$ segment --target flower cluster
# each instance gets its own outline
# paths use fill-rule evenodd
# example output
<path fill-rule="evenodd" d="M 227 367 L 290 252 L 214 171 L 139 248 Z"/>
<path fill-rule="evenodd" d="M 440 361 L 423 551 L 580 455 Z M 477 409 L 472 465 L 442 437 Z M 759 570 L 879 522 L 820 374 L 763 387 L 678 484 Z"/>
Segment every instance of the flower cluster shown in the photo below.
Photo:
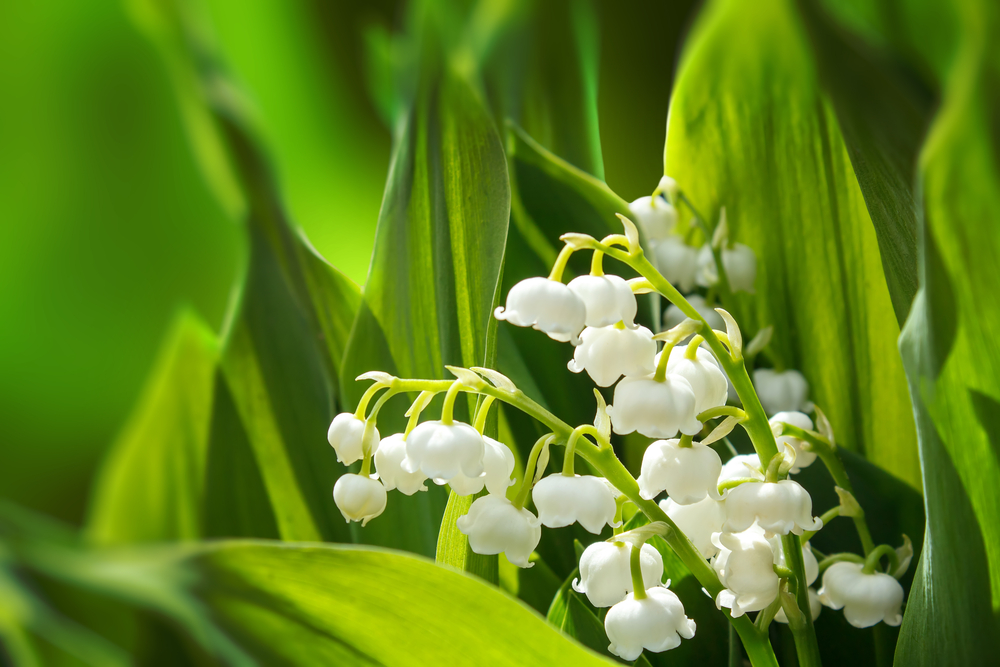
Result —
<path fill-rule="evenodd" d="M 636 200 L 629 207 L 640 227 L 621 215 L 626 233 L 599 240 L 571 233 L 549 276 L 525 279 L 512 287 L 494 317 L 517 326 L 533 328 L 574 347 L 568 371 L 587 374 L 599 388 L 614 388 L 611 406 L 596 389 L 598 408 L 594 425 L 569 426 L 523 394 L 509 379 L 494 370 L 450 368 L 457 380 L 405 380 L 374 371 L 359 377 L 374 381 L 353 412 L 335 417 L 327 437 L 344 465 L 362 461 L 360 472 L 341 475 L 334 488 L 334 500 L 347 521 L 367 522 L 385 511 L 388 489 L 411 495 L 426 489 L 429 481 L 464 496 L 479 494 L 456 524 L 477 554 L 504 554 L 510 563 L 527 569 L 544 528 L 558 528 L 577 523 L 593 535 L 612 534 L 584 549 L 573 588 L 597 607 L 610 607 L 604 619 L 611 652 L 628 661 L 645 651 L 666 651 L 694 636 L 696 625 L 663 578 L 662 548 L 671 547 L 734 620 L 756 611 L 758 632 L 774 619 L 802 632 L 804 614 L 816 617 L 822 605 L 841 610 L 852 625 L 899 624 L 903 592 L 897 580 L 906 570 L 913 549 L 870 545 L 863 513 L 850 491 L 826 417 L 808 401 L 808 383 L 799 371 L 761 368 L 748 373 L 747 362 L 768 345 L 771 329 L 766 327 L 744 347 L 741 330 L 729 312 L 711 303 L 718 295 L 754 291 L 757 261 L 749 246 L 730 242 L 724 210 L 713 231 L 697 213 L 687 234 L 676 234 L 678 201 L 688 202 L 672 180 L 665 177 L 653 195 Z M 515 489 L 515 459 L 509 446 L 483 434 L 487 413 L 496 399 L 532 415 L 549 431 L 535 443 Z M 865 556 L 838 554 L 817 557 L 809 538 L 836 516 L 852 516 L 865 544 Z M 821 459 L 831 469 L 842 504 L 817 517 L 809 491 L 791 477 Z M 378 412 L 392 395 L 417 392 L 405 431 L 381 439 L 376 424 Z M 644 451 L 638 477 L 634 479 L 614 455 L 611 436 L 638 433 L 653 440 Z M 652 291 L 668 299 L 661 332 L 636 324 L 639 294 Z M 739 424 L 754 443 L 755 454 L 733 456 L 723 463 L 721 442 Z M 462 392 L 480 395 L 478 409 L 468 424 L 453 418 L 456 399 Z M 591 273 L 562 282 L 573 252 L 592 251 Z M 603 272 L 605 255 L 625 263 L 642 276 L 632 281 Z M 621 517 L 630 503 L 647 516 L 649 524 L 625 532 Z M 446 394 L 439 420 L 420 421 L 422 412 L 439 392 Z M 547 474 L 550 446 L 565 447 L 561 472 Z M 573 461 L 581 455 L 598 474 L 576 474 Z M 651 264 L 639 244 L 640 228 L 651 250 Z M 699 250 L 688 242 L 699 234 L 706 240 Z M 706 294 L 680 295 L 697 287 L 708 287 Z M 890 558 L 886 572 L 876 572 L 883 557 Z M 823 571 L 821 590 L 810 589 Z M 368 405 L 379 392 L 384 392 L 369 412 Z"/>

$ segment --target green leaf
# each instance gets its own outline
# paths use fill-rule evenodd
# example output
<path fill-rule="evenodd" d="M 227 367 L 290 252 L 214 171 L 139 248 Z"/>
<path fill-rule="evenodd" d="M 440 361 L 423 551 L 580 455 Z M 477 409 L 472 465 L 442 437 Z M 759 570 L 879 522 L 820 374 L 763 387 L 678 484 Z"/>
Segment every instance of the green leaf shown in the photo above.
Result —
<path fill-rule="evenodd" d="M 914 86 L 915 76 L 903 70 L 885 54 L 860 41 L 842 29 L 809 0 L 799 0 L 798 6 L 811 38 L 822 84 L 833 104 L 850 158 L 876 232 L 884 272 L 897 321 L 902 326 L 917 288 L 916 209 L 913 186 L 917 155 L 931 113 L 932 93 Z"/>
<path fill-rule="evenodd" d="M 205 475 L 205 464 L 212 419 L 219 346 L 214 335 L 194 314 L 183 312 L 176 319 L 164 343 L 155 367 L 131 417 L 109 453 L 98 478 L 87 524 L 87 536 L 96 543 L 106 545 L 127 543 L 198 539 L 201 535 L 201 498 Z"/>
<path fill-rule="evenodd" d="M 996 94 L 1000 66 L 990 40 L 998 21 L 994 10 L 989 17 L 970 15 L 963 52 L 946 88 L 945 98 L 920 160 L 924 210 L 920 237 L 920 290 L 900 340 L 917 417 L 924 482 L 927 531 L 915 582 L 908 601 L 896 655 L 896 665 L 971 664 L 994 662 L 1000 647 L 1000 621 L 996 612 L 1000 591 L 1000 510 L 996 501 L 1000 480 L 1000 435 L 996 420 L 1000 401 L 1000 353 L 995 342 L 1000 315 L 995 296 L 1000 285 L 995 268 L 1000 258 L 1000 244 L 994 222 L 1000 207 L 1000 153 L 996 138 L 996 120 L 1000 107 Z M 930 641 L 932 633 L 943 641 Z"/>
<path fill-rule="evenodd" d="M 579 595 L 571 590 L 567 596 L 566 612 L 560 629 L 564 632 L 592 650 L 610 657 L 609 642 L 603 623 L 581 600 Z"/>
<path fill-rule="evenodd" d="M 492 365 L 491 331 L 495 331 L 492 312 L 500 277 L 509 214 L 510 198 L 505 157 L 497 129 L 472 83 L 433 58 L 433 49 L 427 46 L 414 102 L 405 114 L 396 137 L 392 166 L 379 220 L 371 267 L 358 317 L 351 334 L 342 374 L 348 407 L 355 404 L 365 387 L 352 382 L 353 377 L 370 370 L 383 370 L 402 377 L 444 378 L 446 365 L 469 366 Z M 392 493 L 386 513 L 357 533 L 357 540 L 432 555 L 446 498 L 441 488 L 433 485 L 430 491 L 408 498 Z M 401 401 L 387 404 L 380 414 L 380 429 L 386 434 L 404 430 Z M 467 419 L 472 406 L 462 401 L 456 406 L 459 418 Z M 438 39 L 428 28 L 425 40 Z"/>
<path fill-rule="evenodd" d="M 423 665 L 439 661 L 457 665 L 596 665 L 609 663 L 565 637 L 516 600 L 476 578 L 416 557 L 399 553 L 339 546 L 282 544 L 259 541 L 244 541 L 185 547 L 165 547 L 136 551 L 75 552 L 53 547 L 21 546 L 33 567 L 67 583 L 86 587 L 163 615 L 180 625 L 215 659 L 228 664 L 348 664 Z"/>
<path fill-rule="evenodd" d="M 804 29 L 792 0 L 776 0 L 752 6 L 736 1 L 720 0 L 707 6 L 687 47 L 671 105 L 666 139 L 666 170 L 701 211 L 713 221 L 725 205 L 733 239 L 751 246 L 759 258 L 756 295 L 739 295 L 728 308 L 749 332 L 773 324 L 775 329 L 770 351 L 783 366 L 801 370 L 811 384 L 811 397 L 830 417 L 838 440 L 916 487 L 920 484 L 914 428 L 901 361 L 894 346 L 898 328 L 884 275 L 877 237 L 832 105 L 825 95 Z"/>

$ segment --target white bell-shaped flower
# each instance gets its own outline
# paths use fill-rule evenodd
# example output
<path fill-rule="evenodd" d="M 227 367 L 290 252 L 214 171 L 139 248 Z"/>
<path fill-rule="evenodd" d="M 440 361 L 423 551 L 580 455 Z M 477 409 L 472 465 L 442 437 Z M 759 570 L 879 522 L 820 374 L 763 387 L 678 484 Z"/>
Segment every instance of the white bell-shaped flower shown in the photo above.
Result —
<path fill-rule="evenodd" d="M 812 516 L 812 500 L 808 492 L 797 482 L 790 480 L 783 480 L 776 482 L 747 482 L 730 490 L 725 501 L 727 518 L 724 527 L 724 531 L 736 533 L 747 530 L 756 522 L 767 534 L 802 534 L 804 530 L 817 531 L 824 525 L 820 518 Z"/>
<path fill-rule="evenodd" d="M 805 430 L 812 430 L 814 426 L 812 421 L 805 413 L 794 411 L 777 412 L 769 421 L 776 439 L 777 445 L 780 452 L 786 453 L 785 445 L 790 446 L 795 452 L 795 461 L 789 472 L 793 474 L 799 473 L 803 469 L 811 465 L 817 459 L 817 454 L 811 449 L 811 445 L 800 439 L 790 436 L 780 436 L 781 430 L 780 423 L 786 423 Z"/>
<path fill-rule="evenodd" d="M 335 451 L 337 456 L 337 460 L 345 465 L 349 465 L 363 458 L 363 438 L 366 424 L 365 420 L 356 418 L 354 414 L 345 412 L 337 415 L 333 420 L 328 431 L 328 441 Z M 379 444 L 380 438 L 377 428 L 372 426 L 372 440 L 370 445 L 372 452 L 376 452 Z"/>
<path fill-rule="evenodd" d="M 759 457 L 755 454 L 748 454 L 744 455 L 738 455 L 731 458 L 724 464 L 718 480 L 720 484 L 727 481 L 744 478 L 752 478 L 764 481 L 764 475 L 761 469 Z"/>
<path fill-rule="evenodd" d="M 871 627 L 881 621 L 891 626 L 899 626 L 902 620 L 901 607 L 904 593 L 902 587 L 894 577 L 883 573 L 864 574 L 862 563 L 839 562 L 830 566 L 823 574 L 823 585 L 819 592 L 819 600 L 825 605 L 835 610 L 843 608 L 845 619 L 853 626 L 859 628 Z"/>
<path fill-rule="evenodd" d="M 630 557 L 633 546 L 626 542 L 602 542 L 594 542 L 586 548 L 581 556 L 579 566 L 580 579 L 573 579 L 572 585 L 575 591 L 586 595 L 591 604 L 597 607 L 609 607 L 622 601 L 633 589 L 630 566 Z M 663 564 L 661 554 L 651 545 L 643 544 L 640 553 L 640 569 L 645 587 L 650 588 L 660 584 L 663 576 Z"/>
<path fill-rule="evenodd" d="M 366 477 L 358 474 L 346 473 L 339 477 L 334 485 L 333 496 L 336 504 L 347 522 L 360 521 L 363 527 L 372 519 L 378 516 L 384 511 L 387 501 L 387 495 L 385 487 L 374 477 Z"/>
<path fill-rule="evenodd" d="M 655 259 L 657 268 L 666 279 L 673 284 L 682 292 L 690 292 L 694 287 L 697 268 L 698 249 L 686 244 L 680 236 L 671 234 L 656 243 L 653 248 L 653 255 Z"/>
<path fill-rule="evenodd" d="M 645 196 L 637 199 L 629 204 L 629 209 L 648 241 L 654 243 L 668 237 L 676 224 L 677 216 L 675 209 L 665 198 Z"/>
<path fill-rule="evenodd" d="M 721 500 L 717 487 L 722 465 L 719 455 L 709 445 L 693 444 L 688 447 L 679 447 L 680 439 L 656 440 L 645 449 L 641 465 L 641 471 L 637 480 L 641 497 L 647 500 L 652 499 L 664 491 L 678 504 L 689 505 L 708 497 Z"/>
<path fill-rule="evenodd" d="M 583 300 L 566 285 L 561 282 L 541 277 L 534 277 L 522 281 L 513 286 L 508 293 L 506 307 L 498 307 L 493 314 L 499 320 L 505 320 L 517 326 L 530 327 L 546 333 L 550 338 L 562 342 L 570 342 L 575 345 L 580 344 L 579 334 L 584 328 L 587 316 L 587 309 Z"/>
<path fill-rule="evenodd" d="M 656 353 L 656 344 L 649 329 L 641 326 L 635 329 L 620 329 L 612 326 L 599 328 L 587 327 L 581 334 L 582 343 L 574 349 L 574 357 L 567 365 L 571 372 L 578 373 L 585 370 L 598 386 L 607 387 L 614 383 L 623 375 L 629 377 L 650 375 L 655 369 L 653 359 Z"/>
<path fill-rule="evenodd" d="M 647 590 L 645 598 L 637 600 L 631 592 L 625 599 L 611 608 L 605 618 L 605 629 L 610 642 L 609 651 L 627 661 L 637 660 L 644 649 L 654 652 L 661 652 L 673 649 L 680 645 L 681 638 L 690 639 L 694 637 L 696 629 L 695 621 L 686 616 L 684 607 L 678 596 L 664 586 L 656 586 Z"/>
<path fill-rule="evenodd" d="M 771 369 L 758 369 L 753 372 L 754 385 L 761 403 L 766 412 L 769 416 L 781 412 L 803 411 L 809 408 L 808 398 L 809 386 L 803 375 L 797 370 L 789 370 L 778 372 Z"/>
<path fill-rule="evenodd" d="M 637 310 L 637 300 L 628 283 L 619 276 L 608 274 L 602 276 L 584 275 L 576 277 L 568 284 L 568 288 L 584 301 L 586 308 L 586 327 L 606 327 L 622 322 L 629 328 L 635 328 L 634 320 Z"/>
<path fill-rule="evenodd" d="M 716 606 L 730 608 L 734 619 L 746 613 L 763 609 L 778 597 L 780 579 L 773 570 L 774 556 L 771 545 L 757 526 L 739 533 L 719 533 L 712 537 L 719 551 L 711 563 L 725 589 L 716 596 Z"/>
<path fill-rule="evenodd" d="M 721 252 L 723 263 L 730 288 L 734 292 L 744 291 L 753 295 L 757 271 L 757 262 L 755 253 L 751 248 L 743 244 L 737 243 L 729 247 L 724 247 Z M 696 279 L 699 285 L 708 287 L 718 283 L 718 273 L 711 246 L 706 244 L 699 251 L 697 261 Z"/>
<path fill-rule="evenodd" d="M 721 316 L 712 308 L 706 304 L 704 297 L 698 294 L 692 294 L 685 297 L 690 304 L 707 322 L 713 329 L 722 330 L 726 329 L 725 323 Z M 688 317 L 675 305 L 671 304 L 666 310 L 664 316 L 664 329 L 669 329 L 674 327 L 684 321 Z"/>
<path fill-rule="evenodd" d="M 659 506 L 691 541 L 707 560 L 718 553 L 718 548 L 712 540 L 713 534 L 721 531 L 725 518 L 724 503 L 706 495 L 704 499 L 692 504 L 682 505 L 669 498 L 660 501 Z"/>
<path fill-rule="evenodd" d="M 419 424 L 407 437 L 405 446 L 406 456 L 401 465 L 404 471 L 414 473 L 419 471 L 439 485 L 446 484 L 460 473 L 468 477 L 478 477 L 484 473 L 483 461 L 485 454 L 485 443 L 482 436 L 470 425 L 456 421 L 451 424 L 444 424 L 439 421 L 430 421 Z"/>
<path fill-rule="evenodd" d="M 667 363 L 667 373 L 681 376 L 688 380 L 695 394 L 696 400 L 695 413 L 699 414 L 708 409 L 725 405 L 728 398 L 728 381 L 711 351 L 699 346 L 696 351 L 695 359 L 687 359 L 688 346 L 677 345 L 671 351 Z M 658 354 L 655 363 L 660 363 Z"/>
<path fill-rule="evenodd" d="M 395 489 L 406 495 L 411 495 L 427 489 L 425 483 L 426 477 L 420 470 L 411 473 L 402 469 L 401 464 L 405 457 L 405 441 L 402 433 L 398 433 L 389 436 L 382 440 L 374 456 L 374 462 L 380 479 L 387 491 Z"/>
<path fill-rule="evenodd" d="M 808 592 L 811 615 L 813 620 L 817 619 L 821 612 L 822 608 L 822 604 L 817 593 L 814 589 L 810 588 Z M 775 621 L 787 624 L 788 620 L 783 608 L 779 608 L 774 618 Z"/>
<path fill-rule="evenodd" d="M 457 519 L 456 525 L 460 531 L 468 537 L 470 547 L 476 554 L 491 555 L 503 552 L 511 563 L 519 567 L 528 568 L 534 566 L 528 559 L 540 541 L 541 531 L 539 520 L 529 511 L 523 508 L 517 508 L 506 497 L 490 494 L 474 500 L 467 514 Z"/>
<path fill-rule="evenodd" d="M 487 436 L 483 436 L 485 446 L 483 462 L 483 473 L 476 477 L 470 477 L 460 472 L 450 479 L 448 483 L 452 491 L 461 496 L 472 495 L 482 490 L 485 486 L 492 495 L 505 495 L 508 487 L 514 483 L 511 478 L 515 465 L 515 459 L 513 454 L 507 446 Z"/>
<path fill-rule="evenodd" d="M 615 387 L 613 404 L 607 407 L 615 433 L 626 435 L 635 431 L 652 438 L 673 438 L 679 431 L 687 435 L 695 435 L 701 431 L 703 425 L 697 420 L 695 409 L 696 401 L 694 392 L 688 380 L 676 375 L 668 374 L 662 383 L 651 377 L 626 377 Z"/>
<path fill-rule="evenodd" d="M 599 534 L 605 525 L 615 526 L 616 501 L 610 486 L 601 478 L 589 475 L 579 475 L 569 476 L 561 474 L 548 475 L 537 483 L 532 491 L 532 496 L 541 524 L 550 528 L 559 528 L 577 522 L 591 533 Z"/>

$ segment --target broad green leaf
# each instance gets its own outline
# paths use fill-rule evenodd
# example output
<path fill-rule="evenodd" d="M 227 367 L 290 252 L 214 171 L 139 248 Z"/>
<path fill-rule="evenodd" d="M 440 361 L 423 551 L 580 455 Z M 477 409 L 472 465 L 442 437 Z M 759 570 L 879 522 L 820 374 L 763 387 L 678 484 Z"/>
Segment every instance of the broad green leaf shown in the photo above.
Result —
<path fill-rule="evenodd" d="M 998 18 L 994 6 L 986 16 L 970 16 L 964 48 L 945 89 L 944 101 L 920 159 L 924 212 L 920 237 L 920 291 L 900 340 L 916 414 L 924 479 L 927 532 L 915 583 L 908 602 L 896 654 L 896 665 L 974 664 L 994 662 L 1000 647 L 1000 507 L 996 501 L 1000 480 L 998 412 L 1000 406 L 1000 356 L 996 333 L 1000 317 L 995 297 L 999 284 L 995 267 L 1000 259 L 1000 242 L 995 223 L 1000 206 L 1000 164 L 995 121 L 1000 110 L 995 92 L 1000 65 L 992 40 Z"/>
<path fill-rule="evenodd" d="M 611 657 L 608 638 L 603 623 L 588 606 L 583 603 L 579 594 L 573 591 L 569 591 L 567 598 L 566 612 L 560 629 L 567 634 L 594 651 Z"/>
<path fill-rule="evenodd" d="M 457 665 L 597 665 L 610 663 L 565 637 L 516 600 L 476 578 L 416 557 L 394 552 L 338 546 L 284 544 L 261 541 L 221 542 L 200 546 L 121 551 L 75 551 L 53 546 L 20 545 L 21 555 L 30 557 L 32 567 L 71 585 L 85 587 L 165 616 L 181 626 L 215 659 L 226 664 L 293 664 L 423 665 L 439 661 Z"/>
<path fill-rule="evenodd" d="M 510 29 L 502 33 L 485 63 L 485 76 L 495 97 L 499 118 L 513 121 L 522 127 L 547 149 L 583 171 L 603 179 L 603 164 L 597 114 L 598 63 L 599 39 L 596 6 L 591 0 L 553 0 L 548 2 L 523 3 L 523 11 L 514 15 Z"/>
<path fill-rule="evenodd" d="M 283 539 L 350 540 L 351 535 L 330 497 L 330 490 L 340 471 L 323 436 L 339 402 L 338 377 L 348 334 L 360 299 L 357 286 L 322 260 L 286 216 L 267 159 L 251 127 L 247 106 L 226 73 L 198 5 L 181 5 L 170 0 L 152 0 L 135 4 L 138 18 L 161 47 L 174 76 L 191 139 L 206 174 L 230 212 L 245 220 L 249 241 L 249 260 L 242 286 L 224 331 L 221 363 L 226 389 L 209 457 L 217 463 L 238 461 L 236 476 L 210 475 L 211 488 L 205 495 L 216 503 L 208 512 L 213 534 L 279 534 Z"/>
<path fill-rule="evenodd" d="M 215 335 L 193 314 L 185 312 L 178 316 L 164 344 L 156 365 L 132 415 L 108 455 L 97 481 L 87 526 L 87 535 L 94 543 L 105 545 L 139 542 L 198 539 L 201 535 L 201 509 L 206 457 L 213 413 L 213 402 L 217 380 L 218 346 Z"/>
<path fill-rule="evenodd" d="M 501 272 L 510 204 L 506 162 L 497 130 L 474 83 L 435 52 L 443 40 L 430 25 L 417 26 L 425 45 L 421 53 L 416 94 L 399 123 L 389 178 L 380 216 L 370 271 L 358 317 L 350 337 L 342 373 L 347 407 L 354 405 L 366 387 L 353 382 L 353 377 L 370 370 L 383 370 L 402 377 L 443 378 L 446 364 L 467 367 L 493 364 L 489 331 L 495 331 L 492 315 Z M 392 493 L 385 515 L 356 532 L 356 540 L 433 555 L 445 499 L 442 488 L 432 484 L 429 491 L 409 498 Z M 393 399 L 380 413 L 380 428 L 385 435 L 404 429 L 402 401 Z M 457 407 L 460 418 L 467 418 L 472 406 L 462 400 Z"/>
<path fill-rule="evenodd" d="M 920 483 L 913 424 L 901 361 L 893 343 L 899 333 L 884 275 L 877 238 L 831 103 L 824 94 L 802 23 L 791 0 L 770 0 L 756 5 L 720 0 L 707 6 L 686 49 L 670 109 L 665 156 L 666 169 L 702 213 L 714 219 L 725 205 L 733 239 L 751 246 L 759 257 L 755 295 L 740 295 L 731 310 L 747 331 L 774 324 L 775 332 L 769 351 L 779 364 L 802 371 L 811 384 L 811 397 L 829 416 L 838 440 L 913 485 Z"/>
<path fill-rule="evenodd" d="M 917 155 L 931 112 L 931 92 L 915 86 L 916 77 L 880 52 L 844 31 L 811 1 L 801 0 L 798 6 L 810 36 L 823 87 L 831 99 L 860 186 L 878 238 L 880 254 L 889 292 L 898 322 L 902 326 L 917 288 L 916 211 L 913 184 Z"/>

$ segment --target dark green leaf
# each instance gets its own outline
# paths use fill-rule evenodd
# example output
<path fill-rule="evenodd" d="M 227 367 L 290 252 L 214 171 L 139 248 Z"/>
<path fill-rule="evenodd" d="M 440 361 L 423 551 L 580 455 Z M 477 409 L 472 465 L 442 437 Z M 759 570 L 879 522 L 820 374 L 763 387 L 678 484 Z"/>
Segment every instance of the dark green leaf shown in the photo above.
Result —
<path fill-rule="evenodd" d="M 742 295 L 727 306 L 749 332 L 774 324 L 774 338 L 769 349 L 780 364 L 801 370 L 812 385 L 811 397 L 829 415 L 837 438 L 916 487 L 920 482 L 913 421 L 901 362 L 894 343 L 899 331 L 885 279 L 876 235 L 835 114 L 820 85 L 819 75 L 803 26 L 790 0 L 759 6 L 721 0 L 707 6 L 688 45 L 671 105 L 666 146 L 666 168 L 703 214 L 714 220 L 725 205 L 733 238 L 752 247 L 759 260 L 755 295 Z"/>
<path fill-rule="evenodd" d="M 921 159 L 924 213 L 920 232 L 920 289 L 900 340 L 917 417 L 924 481 L 927 530 L 915 582 L 908 601 L 896 653 L 895 665 L 976 664 L 994 662 L 999 649 L 1000 626 L 995 603 L 1000 591 L 1000 557 L 995 546 L 1000 543 L 1000 506 L 997 502 L 1000 475 L 995 414 L 1000 404 L 1000 360 L 996 332 L 1000 317 L 995 296 L 1000 285 L 995 267 L 1000 259 L 1000 240 L 994 223 L 1000 207 L 1000 163 L 995 130 L 1000 104 L 996 93 L 1000 70 L 989 36 L 997 29 L 995 12 L 988 18 L 971 14 L 959 68 L 955 69 Z"/>

